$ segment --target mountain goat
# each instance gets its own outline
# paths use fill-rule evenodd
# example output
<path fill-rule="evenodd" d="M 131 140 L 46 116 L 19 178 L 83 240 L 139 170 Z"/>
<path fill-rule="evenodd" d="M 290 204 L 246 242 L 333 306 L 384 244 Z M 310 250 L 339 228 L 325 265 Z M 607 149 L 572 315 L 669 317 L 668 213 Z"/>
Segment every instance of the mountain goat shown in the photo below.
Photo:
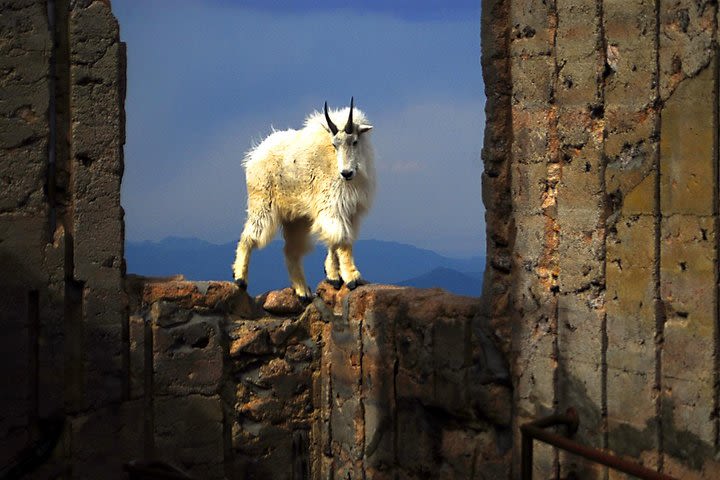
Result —
<path fill-rule="evenodd" d="M 373 128 L 361 110 L 355 109 L 351 98 L 350 108 L 329 111 L 325 101 L 324 114 L 316 111 L 307 117 L 303 129 L 296 130 L 275 131 L 247 153 L 244 160 L 248 198 L 248 216 L 237 247 L 233 271 L 235 281 L 240 288 L 247 288 L 247 278 L 250 255 L 254 248 L 263 248 L 274 236 L 278 227 L 282 225 L 285 242 L 284 253 L 292 288 L 301 300 L 308 301 L 313 295 L 307 285 L 301 261 L 303 256 L 310 250 L 309 235 L 313 234 L 327 245 L 328 251 L 325 263 L 326 281 L 338 290 L 344 281 L 351 290 L 365 283 L 355 264 L 352 253 L 352 245 L 357 235 L 360 220 L 370 207 L 375 186 L 374 155 L 368 132 Z M 339 129 L 335 123 L 345 121 L 343 129 Z"/>

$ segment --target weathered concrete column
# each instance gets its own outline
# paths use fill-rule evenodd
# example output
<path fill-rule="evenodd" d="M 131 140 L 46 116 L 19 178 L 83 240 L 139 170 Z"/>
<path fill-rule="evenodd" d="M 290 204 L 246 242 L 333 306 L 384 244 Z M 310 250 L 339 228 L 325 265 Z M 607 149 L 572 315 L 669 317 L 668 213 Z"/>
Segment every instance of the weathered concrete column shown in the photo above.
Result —
<path fill-rule="evenodd" d="M 485 199 L 487 209 L 506 212 L 506 223 L 514 225 L 510 238 L 510 298 L 505 297 L 506 282 L 486 283 L 483 302 L 494 306 L 493 317 L 513 319 L 513 376 L 516 408 L 515 429 L 526 420 L 574 405 L 580 412 L 581 426 L 577 439 L 588 445 L 605 448 L 681 478 L 712 478 L 717 468 L 716 454 L 720 441 L 718 367 L 718 219 L 718 7 L 716 2 L 574 0 L 510 1 L 508 16 L 496 1 L 483 3 L 483 29 L 489 31 L 483 46 L 485 76 L 489 100 L 509 88 L 510 103 L 488 102 L 488 119 L 512 118 L 512 129 L 498 136 L 498 120 L 488 123 L 485 134 L 499 146 L 508 141 L 509 169 L 498 170 L 494 161 L 500 148 L 487 147 L 486 172 L 508 171 L 511 178 L 504 195 L 512 205 L 498 209 L 500 193 L 495 187 Z M 604 470 L 537 444 L 534 469 L 538 476 L 577 474 L 589 478 L 605 476 Z M 488 221 L 488 238 L 501 238 L 506 231 L 499 222 Z M 490 60 L 505 57 L 510 59 L 509 77 Z"/>
<path fill-rule="evenodd" d="M 320 384 L 320 419 L 329 418 L 328 423 L 321 423 L 320 444 L 325 445 L 321 470 L 313 472 L 314 478 L 394 478 L 471 478 L 474 474 L 494 478 L 506 478 L 509 474 L 510 389 L 507 384 L 509 377 L 505 360 L 488 325 L 474 325 L 479 307 L 478 299 L 455 296 L 439 290 L 421 290 L 384 286 L 368 286 L 335 298 L 330 290 L 322 294 L 330 306 L 323 309 L 330 325 L 326 353 L 321 358 L 321 371 L 330 377 Z"/>
<path fill-rule="evenodd" d="M 62 328 L 64 267 L 62 230 L 55 230 L 54 207 L 48 195 L 51 154 L 51 104 L 53 33 L 48 19 L 46 2 L 42 0 L 24 0 L 0 4 L 0 127 L 0 324 L 4 325 L 0 340 L 0 362 L 2 369 L 0 376 L 0 409 L 5 413 L 0 421 L 0 465 L 5 465 L 30 441 L 37 439 L 39 419 L 63 408 L 64 373 Z"/>

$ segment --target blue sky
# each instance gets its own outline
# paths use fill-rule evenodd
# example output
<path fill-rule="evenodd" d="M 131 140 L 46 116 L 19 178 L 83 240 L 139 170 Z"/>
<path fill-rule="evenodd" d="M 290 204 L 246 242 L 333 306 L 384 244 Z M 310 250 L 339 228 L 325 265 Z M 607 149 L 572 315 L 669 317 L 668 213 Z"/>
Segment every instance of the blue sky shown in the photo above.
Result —
<path fill-rule="evenodd" d="M 241 160 L 246 150 L 274 129 L 299 128 L 305 116 L 327 101 L 334 108 L 348 104 L 351 94 L 375 126 L 373 134 L 378 174 L 378 190 L 375 203 L 361 230 L 361 237 L 403 242 L 457 256 L 483 254 L 485 240 L 480 188 L 484 96 L 480 62 L 479 1 L 408 0 L 351 2 L 319 0 L 313 2 L 269 0 L 113 0 L 113 9 L 120 22 L 121 37 L 128 45 L 127 137 L 122 201 L 126 212 L 127 240 L 158 240 L 167 236 L 192 236 L 219 243 L 237 239 L 245 217 L 245 186 Z"/>

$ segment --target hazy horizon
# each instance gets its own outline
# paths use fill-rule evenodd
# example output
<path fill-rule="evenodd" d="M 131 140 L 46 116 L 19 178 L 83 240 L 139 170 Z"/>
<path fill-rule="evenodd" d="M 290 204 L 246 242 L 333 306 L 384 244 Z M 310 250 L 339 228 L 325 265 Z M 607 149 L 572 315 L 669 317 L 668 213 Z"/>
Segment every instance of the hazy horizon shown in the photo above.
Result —
<path fill-rule="evenodd" d="M 196 237 L 169 235 L 165 237 L 157 240 L 134 240 L 126 239 L 125 243 L 134 245 L 149 244 L 157 245 L 173 241 L 177 241 L 202 242 L 214 246 L 223 246 L 229 244 L 234 244 L 238 241 L 235 239 L 224 241 L 212 241 Z M 457 259 L 484 258 L 484 254 L 471 253 L 467 255 L 459 255 L 447 254 L 433 249 L 421 247 L 406 242 L 371 238 L 364 238 L 357 241 L 360 242 L 378 242 L 406 246 L 435 253 L 444 257 L 452 259 Z M 279 243 L 283 243 L 282 237 L 278 236 L 271 241 L 269 245 Z M 313 244 L 315 249 L 325 249 L 324 245 L 318 241 Z"/>

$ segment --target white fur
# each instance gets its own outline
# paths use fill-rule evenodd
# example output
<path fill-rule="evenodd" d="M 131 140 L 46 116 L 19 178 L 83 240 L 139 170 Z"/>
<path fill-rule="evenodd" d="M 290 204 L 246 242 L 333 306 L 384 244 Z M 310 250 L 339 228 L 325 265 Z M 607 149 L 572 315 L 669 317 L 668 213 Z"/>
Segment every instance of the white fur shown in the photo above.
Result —
<path fill-rule="evenodd" d="M 355 108 L 353 112 L 354 133 L 349 135 L 343 131 L 349 112 L 349 108 L 329 112 L 332 121 L 341 130 L 333 137 L 329 130 L 323 112 L 314 112 L 307 117 L 303 129 L 297 130 L 275 131 L 247 153 L 244 160 L 248 194 L 248 217 L 238 247 L 238 252 L 233 269 L 236 280 L 246 281 L 247 267 L 250 251 L 256 247 L 262 248 L 273 238 L 279 226 L 285 226 L 286 256 L 293 286 L 299 295 L 306 296 L 308 291 L 303 274 L 301 280 L 293 271 L 298 255 L 307 251 L 303 233 L 312 233 L 328 246 L 330 258 L 339 247 L 350 249 L 357 235 L 360 219 L 370 208 L 375 188 L 374 155 L 368 132 L 357 133 L 371 128 L 363 112 Z M 345 267 L 344 282 L 360 279 L 360 275 L 353 265 Z M 355 173 L 349 181 L 340 176 L 342 170 Z M 340 274 L 344 266 L 340 261 Z"/>

